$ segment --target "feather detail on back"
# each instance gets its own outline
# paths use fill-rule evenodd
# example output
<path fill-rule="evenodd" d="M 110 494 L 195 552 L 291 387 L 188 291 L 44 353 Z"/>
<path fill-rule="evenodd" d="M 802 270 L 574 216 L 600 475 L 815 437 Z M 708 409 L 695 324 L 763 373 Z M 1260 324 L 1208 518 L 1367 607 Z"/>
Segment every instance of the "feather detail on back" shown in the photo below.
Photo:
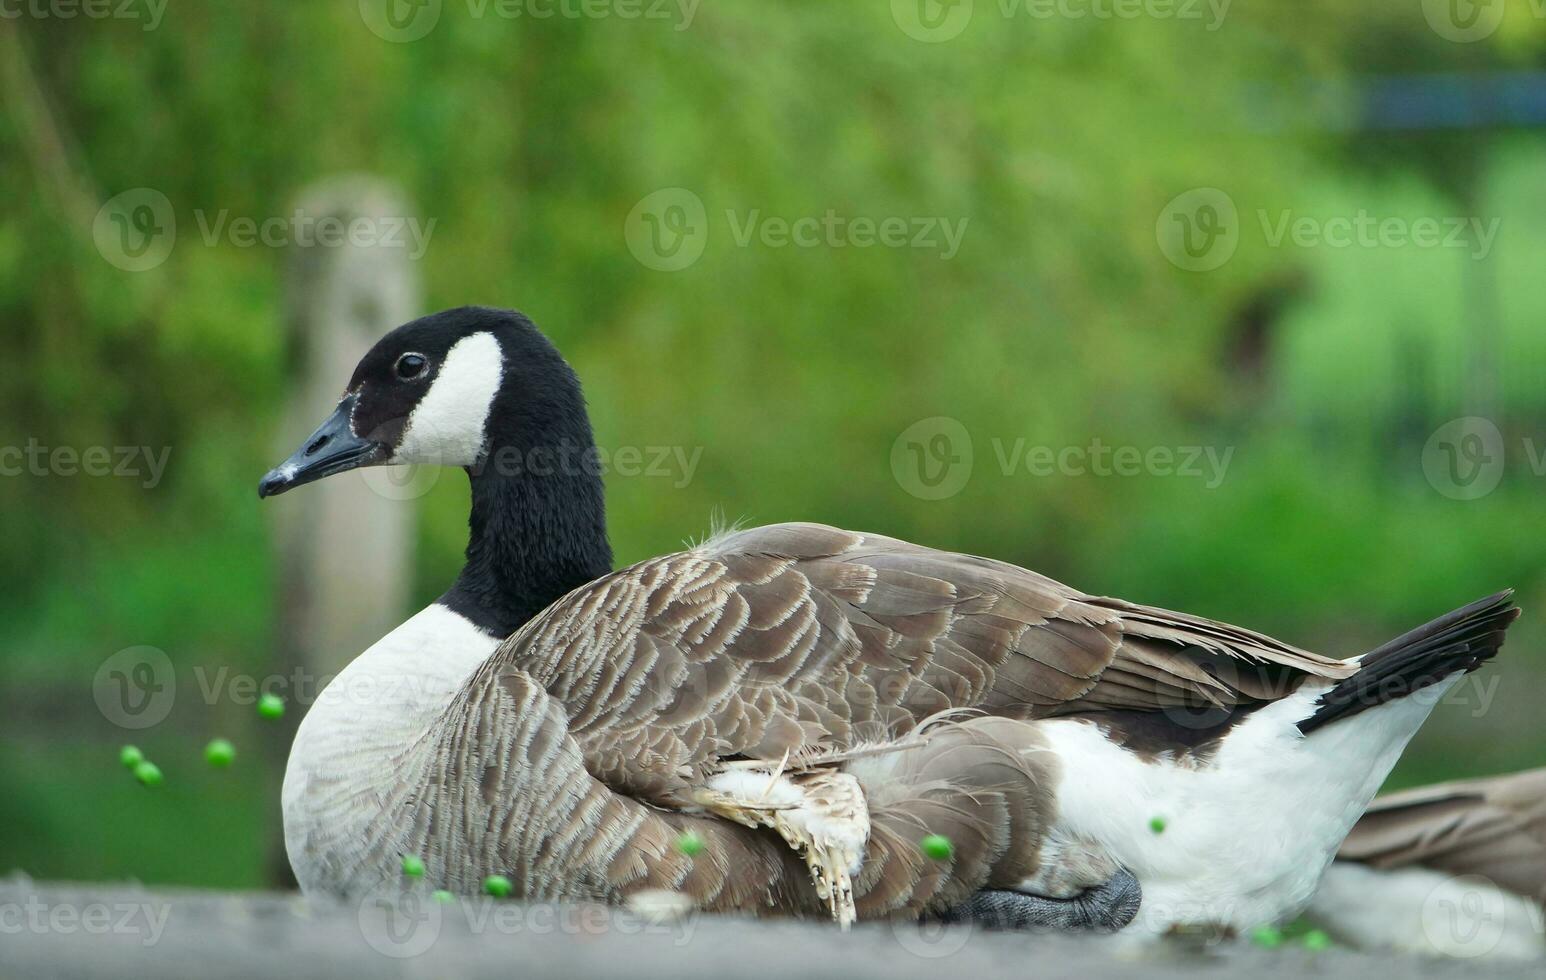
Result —
<path fill-rule="evenodd" d="M 719 535 L 696 549 L 647 561 L 583 586 L 550 607 L 503 644 L 490 663 L 524 670 L 565 706 L 589 771 L 614 789 L 666 806 L 682 806 L 724 759 L 772 760 L 813 747 L 836 748 L 900 738 L 937 712 L 968 707 L 1017 719 L 1115 711 L 1161 712 L 1179 706 L 1238 705 L 1280 696 L 1308 675 L 1341 679 L 1353 666 L 1205 619 L 1083 594 L 1045 577 L 1007 564 L 819 525 L 782 524 Z"/>
<path fill-rule="evenodd" d="M 526 674 L 508 669 L 484 672 L 450 704 L 433 740 L 416 748 L 409 825 L 402 836 L 373 842 L 373 851 L 421 854 L 444 875 L 443 887 L 471 891 L 491 868 L 509 875 L 525 898 L 622 902 L 639 893 L 675 891 L 703 910 L 781 915 L 825 915 L 828 901 L 811 888 L 804 862 L 777 835 L 703 813 L 659 809 L 613 791 L 588 773 L 579 745 L 569 736 L 563 709 Z M 942 911 L 987 885 L 1007 885 L 1034 869 L 1049 805 L 1039 791 L 1055 782 L 1031 726 L 1004 719 L 976 718 L 964 722 L 941 718 L 904 743 L 802 761 L 801 778 L 824 777 L 828 786 L 846 780 L 861 787 L 869 824 L 851 894 L 860 918 Z M 929 859 L 918 845 L 929 834 L 946 834 L 955 845 L 948 860 Z M 694 856 L 685 853 L 679 842 L 689 833 L 703 844 Z"/>

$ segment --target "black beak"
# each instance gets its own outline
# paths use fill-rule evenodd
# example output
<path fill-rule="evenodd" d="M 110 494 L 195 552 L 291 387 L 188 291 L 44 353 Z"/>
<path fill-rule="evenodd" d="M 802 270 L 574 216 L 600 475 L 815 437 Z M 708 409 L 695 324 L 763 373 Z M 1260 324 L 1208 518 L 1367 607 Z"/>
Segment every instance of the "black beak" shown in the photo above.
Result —
<path fill-rule="evenodd" d="M 343 399 L 332 414 L 317 429 L 294 454 L 263 477 L 258 488 L 259 498 L 267 498 L 331 475 L 381 461 L 387 455 L 387 446 L 354 435 L 349 421 L 356 399 L 354 394 Z"/>

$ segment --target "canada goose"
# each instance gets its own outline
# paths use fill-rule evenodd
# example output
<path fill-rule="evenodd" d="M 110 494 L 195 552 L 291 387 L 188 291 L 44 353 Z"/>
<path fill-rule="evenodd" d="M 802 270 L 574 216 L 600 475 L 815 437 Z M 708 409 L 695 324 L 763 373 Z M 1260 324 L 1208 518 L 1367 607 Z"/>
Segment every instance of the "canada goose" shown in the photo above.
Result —
<path fill-rule="evenodd" d="M 449 592 L 355 660 L 326 690 L 300 725 L 283 786 L 287 850 L 304 889 L 356 893 L 395 872 L 399 852 L 422 853 L 444 887 L 468 889 L 486 873 L 510 874 L 531 897 L 624 897 L 642 888 L 679 888 L 707 908 L 827 909 L 840 917 L 945 910 L 982 887 L 1076 904 L 1096 895 L 1101 921 L 1120 925 L 1130 871 L 1142 885 L 1145 929 L 1197 921 L 1243 928 L 1289 916 L 1307 902 L 1336 849 L 1442 691 L 1496 652 L 1516 612 L 1506 592 L 1466 606 L 1352 661 L 1333 660 L 1234 626 L 1081 592 L 1009 564 L 814 524 L 775 525 L 717 536 L 697 547 L 612 572 L 591 433 L 576 375 L 528 319 L 514 312 L 465 307 L 423 318 L 392 331 L 361 360 L 335 413 L 258 487 L 264 497 L 361 465 L 422 462 L 466 467 L 473 489 L 466 568 Z M 900 829 L 963 834 L 967 845 L 937 866 L 921 861 Z M 776 839 L 703 812 L 761 826 L 814 800 L 807 817 L 774 828 L 805 857 L 818 888 L 796 887 L 800 863 Z M 707 839 L 714 859 L 689 861 L 667 845 L 686 826 Z M 964 708 L 987 716 L 916 733 L 933 716 Z M 827 820 L 862 801 L 869 819 Z M 904 751 L 867 752 L 872 743 L 908 742 Z"/>
<path fill-rule="evenodd" d="M 1342 941 L 1363 948 L 1388 948 L 1472 958 L 1535 959 L 1546 955 L 1542 905 L 1546 900 L 1546 768 L 1514 774 L 1428 786 L 1377 797 L 1346 839 L 1305 915 Z"/>

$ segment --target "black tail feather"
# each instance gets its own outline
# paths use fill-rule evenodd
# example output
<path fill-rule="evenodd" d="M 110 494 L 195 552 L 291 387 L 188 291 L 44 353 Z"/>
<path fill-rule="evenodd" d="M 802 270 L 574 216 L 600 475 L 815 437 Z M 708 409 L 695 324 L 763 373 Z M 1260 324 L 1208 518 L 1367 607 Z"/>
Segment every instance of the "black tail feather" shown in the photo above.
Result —
<path fill-rule="evenodd" d="M 1358 671 L 1322 695 L 1315 713 L 1297 724 L 1305 735 L 1325 725 L 1367 709 L 1404 697 L 1460 671 L 1471 672 L 1501 649 L 1506 628 L 1520 613 L 1512 602 L 1512 590 L 1506 590 L 1456 610 L 1379 647 L 1364 656 Z"/>

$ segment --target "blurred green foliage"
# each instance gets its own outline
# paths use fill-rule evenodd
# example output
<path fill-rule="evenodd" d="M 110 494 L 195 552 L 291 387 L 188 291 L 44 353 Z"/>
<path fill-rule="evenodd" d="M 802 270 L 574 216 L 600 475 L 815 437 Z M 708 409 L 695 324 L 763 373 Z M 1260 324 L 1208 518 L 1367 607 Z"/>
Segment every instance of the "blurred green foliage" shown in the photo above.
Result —
<path fill-rule="evenodd" d="M 264 881 L 264 835 L 279 819 L 271 789 L 243 777 L 264 734 L 250 708 L 212 707 L 134 738 L 168 775 L 154 792 L 133 784 L 115 761 L 122 736 L 90 709 L 90 677 L 107 654 L 138 643 L 165 648 L 177 662 L 262 672 L 270 662 L 274 595 L 268 527 L 254 482 L 296 433 L 278 430 L 287 389 L 282 250 L 205 241 L 195 215 L 285 216 L 309 182 L 356 171 L 396 180 L 435 229 L 420 269 L 428 311 L 471 302 L 521 308 L 547 330 L 583 376 L 601 445 L 704 447 L 693 480 L 612 479 L 607 493 L 620 563 L 676 548 L 720 510 L 733 520 L 822 520 L 1008 559 L 1094 590 L 1227 618 L 1344 655 L 1509 583 L 1532 614 L 1546 597 L 1535 527 L 1540 487 L 1519 440 L 1545 440 L 1542 132 L 1524 127 L 1383 131 L 1366 125 L 1359 93 L 1367 79 L 1531 71 L 1546 50 L 1546 30 L 1521 5 L 1482 43 L 1454 44 L 1431 29 L 1416 1 L 1370 8 L 1321 0 L 1229 6 L 1225 20 L 1035 18 L 983 0 L 958 38 L 926 44 L 904 34 L 887 3 L 705 1 L 690 19 L 497 17 L 490 6 L 450 0 L 426 38 L 391 44 L 367 30 L 354 0 L 329 4 L 175 3 L 154 31 L 137 21 L 30 18 L 0 23 L 7 58 L 21 53 L 36 92 L 17 87 L 12 61 L 0 121 L 0 323 L 8 342 L 0 444 L 171 446 L 166 480 L 149 491 L 131 480 L 5 477 L 0 493 L 0 662 L 8 716 L 0 743 L 0 870 L 242 886 Z M 1541 632 L 1527 618 L 1500 668 L 1511 680 L 1486 712 L 1440 711 L 1397 776 L 1403 782 L 1541 763 L 1533 715 Z M 1487 257 L 1449 248 L 1273 246 L 1262 228 L 1285 210 L 1322 220 L 1365 210 L 1377 216 L 1501 219 Z M 961 251 L 946 261 L 936 249 L 740 246 L 732 227 L 757 215 L 850 216 L 964 219 Z M 1226 479 L 1004 474 L 996 456 L 1008 445 L 1087 446 L 1094 437 L 1109 445 L 1232 448 Z M 1502 486 L 1478 502 L 1447 499 L 1423 477 L 1421 449 L 1435 426 L 1467 413 L 1496 419 L 1512 452 Z M 180 240 L 164 265 L 136 274 L 113 267 L 94 248 L 90 222 L 102 200 L 137 186 L 161 190 L 178 210 Z M 703 257 L 679 273 L 647 269 L 628 252 L 622 225 L 638 200 L 666 186 L 687 188 L 704 201 L 711 229 Z M 1221 188 L 1240 210 L 1240 248 L 1218 270 L 1182 271 L 1158 248 L 1155 223 L 1171 199 L 1195 187 Z M 892 444 L 911 423 L 935 415 L 960 420 L 976 449 L 972 480 L 949 500 L 916 499 L 892 475 Z M 465 531 L 465 482 L 442 479 L 421 506 L 417 600 L 437 595 L 458 569 Z M 230 734 L 243 755 L 230 773 L 205 768 L 198 748 L 213 734 Z"/>

